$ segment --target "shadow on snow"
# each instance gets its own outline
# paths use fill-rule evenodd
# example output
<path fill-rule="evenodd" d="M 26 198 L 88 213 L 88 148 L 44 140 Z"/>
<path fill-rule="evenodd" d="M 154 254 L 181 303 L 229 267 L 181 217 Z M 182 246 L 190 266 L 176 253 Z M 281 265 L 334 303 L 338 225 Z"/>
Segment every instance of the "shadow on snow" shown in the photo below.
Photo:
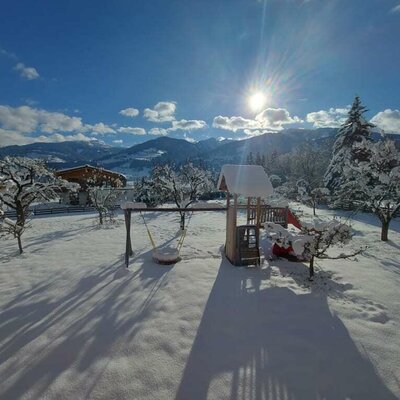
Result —
<path fill-rule="evenodd" d="M 233 400 L 246 399 L 272 399 L 337 400 L 396 399 L 376 373 L 371 362 L 360 353 L 341 320 L 330 312 L 325 294 L 320 289 L 298 295 L 286 287 L 271 287 L 260 289 L 262 279 L 268 279 L 268 269 L 255 269 L 235 268 L 223 261 L 206 305 L 176 396 L 176 400 L 190 399 L 195 400 L 207 399 L 213 386 L 214 397 Z M 229 391 L 215 394 L 214 383 L 218 379 L 228 385 Z M 331 282 L 330 290 L 337 296 L 350 287 Z M 304 270 L 297 276 L 303 283 L 308 272 Z M 295 268 L 302 268 L 297 262 Z M 288 269 L 283 262 L 283 269 Z"/>

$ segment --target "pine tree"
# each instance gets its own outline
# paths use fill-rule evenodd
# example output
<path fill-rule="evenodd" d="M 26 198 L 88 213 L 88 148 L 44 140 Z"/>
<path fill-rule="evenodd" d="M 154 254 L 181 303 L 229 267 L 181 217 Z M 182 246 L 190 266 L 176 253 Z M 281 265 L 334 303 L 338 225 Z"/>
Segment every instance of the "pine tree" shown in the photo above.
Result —
<path fill-rule="evenodd" d="M 246 160 L 246 164 L 249 165 L 253 165 L 254 163 L 254 159 L 253 154 L 251 151 L 247 156 Z"/>
<path fill-rule="evenodd" d="M 360 147 L 354 146 L 356 143 L 360 143 L 366 140 L 370 140 L 371 130 L 374 126 L 364 118 L 364 113 L 368 110 L 362 104 L 359 96 L 356 96 L 352 106 L 349 111 L 347 121 L 339 128 L 333 148 L 332 158 L 324 177 L 324 181 L 327 188 L 334 192 L 344 183 L 343 171 L 343 167 L 346 160 L 359 161 L 365 160 L 367 155 L 360 151 Z"/>

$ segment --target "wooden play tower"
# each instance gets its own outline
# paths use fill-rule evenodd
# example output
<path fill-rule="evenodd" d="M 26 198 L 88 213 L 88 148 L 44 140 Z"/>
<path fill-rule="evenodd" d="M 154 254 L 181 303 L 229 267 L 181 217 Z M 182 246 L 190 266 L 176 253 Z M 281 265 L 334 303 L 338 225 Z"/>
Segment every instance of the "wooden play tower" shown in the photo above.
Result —
<path fill-rule="evenodd" d="M 218 183 L 218 190 L 226 192 L 227 202 L 225 255 L 233 265 L 246 265 L 259 264 L 260 260 L 259 239 L 259 231 L 265 222 L 275 222 L 287 227 L 288 211 L 287 207 L 271 207 L 266 203 L 265 199 L 273 193 L 272 185 L 262 166 L 252 165 L 224 165 L 221 170 Z M 238 225 L 238 213 L 244 213 L 246 216 L 246 225 Z"/>

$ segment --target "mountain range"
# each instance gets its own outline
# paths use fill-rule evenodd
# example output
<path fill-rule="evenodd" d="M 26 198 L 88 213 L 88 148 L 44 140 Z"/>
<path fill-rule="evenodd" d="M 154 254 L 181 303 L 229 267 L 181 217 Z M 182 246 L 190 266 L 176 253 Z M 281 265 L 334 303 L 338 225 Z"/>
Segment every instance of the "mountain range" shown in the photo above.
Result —
<path fill-rule="evenodd" d="M 318 144 L 331 143 L 337 130 L 332 128 L 321 128 L 312 130 L 304 129 L 287 129 L 277 133 L 269 133 L 243 140 L 219 140 L 212 138 L 194 143 L 181 139 L 166 137 L 161 137 L 127 148 L 119 148 L 106 145 L 96 142 L 84 142 L 38 143 L 26 145 L 0 147 L 0 158 L 7 156 L 20 156 L 46 159 L 51 167 L 55 169 L 63 169 L 84 164 L 90 164 L 125 173 L 129 178 L 147 174 L 153 164 L 171 161 L 178 163 L 188 159 L 202 161 L 215 168 L 227 163 L 245 163 L 248 153 L 270 154 L 274 152 L 280 154 L 289 152 L 307 141 Z M 400 144 L 400 135 L 391 135 L 396 141 Z"/>

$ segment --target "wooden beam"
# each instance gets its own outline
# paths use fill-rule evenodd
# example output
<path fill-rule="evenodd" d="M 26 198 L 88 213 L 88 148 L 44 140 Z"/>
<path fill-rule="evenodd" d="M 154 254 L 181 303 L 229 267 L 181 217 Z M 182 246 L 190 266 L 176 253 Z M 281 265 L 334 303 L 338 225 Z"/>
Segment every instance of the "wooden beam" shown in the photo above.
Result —
<path fill-rule="evenodd" d="M 134 212 L 208 212 L 225 211 L 228 209 L 225 207 L 216 207 L 204 208 L 198 207 L 188 208 L 168 207 L 166 208 L 127 208 L 124 210 L 128 210 Z"/>
<path fill-rule="evenodd" d="M 125 260 L 125 265 L 127 269 L 129 266 L 129 257 L 133 255 L 131 240 L 131 210 L 127 209 L 128 210 L 124 210 L 125 221 L 126 231 L 126 239 Z"/>

